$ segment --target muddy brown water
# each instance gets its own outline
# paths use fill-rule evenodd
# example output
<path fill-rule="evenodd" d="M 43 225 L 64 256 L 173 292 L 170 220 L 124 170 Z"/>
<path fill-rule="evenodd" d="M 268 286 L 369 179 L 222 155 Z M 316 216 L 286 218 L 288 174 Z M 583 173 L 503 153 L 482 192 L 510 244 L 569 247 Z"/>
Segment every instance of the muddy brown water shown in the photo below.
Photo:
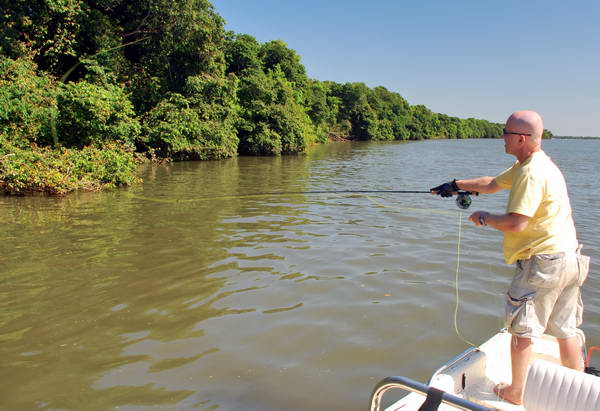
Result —
<path fill-rule="evenodd" d="M 372 387 L 385 376 L 402 375 L 423 381 L 440 365 L 468 347 L 454 331 L 455 283 L 459 223 L 461 227 L 459 284 L 460 291 L 459 328 L 464 337 L 479 344 L 502 327 L 503 297 L 513 270 L 502 261 L 500 233 L 472 226 L 452 201 L 428 195 L 375 194 L 370 196 L 345 194 L 236 196 L 263 192 L 326 190 L 426 190 L 448 179 L 498 174 L 512 163 L 499 139 L 397 143 L 337 143 L 313 149 L 306 155 L 275 158 L 241 158 L 217 162 L 193 162 L 145 168 L 143 185 L 101 193 L 79 193 L 63 198 L 0 198 L 0 407 L 9 410 L 239 410 L 366 410 Z M 545 143 L 545 148 L 563 170 L 568 183 L 579 237 L 594 262 L 584 293 L 586 308 L 584 328 L 590 344 L 600 345 L 600 282 L 598 272 L 600 257 L 600 199 L 597 187 L 600 141 L 556 139 Z M 474 198 L 471 210 L 503 211 L 506 193 Z"/>

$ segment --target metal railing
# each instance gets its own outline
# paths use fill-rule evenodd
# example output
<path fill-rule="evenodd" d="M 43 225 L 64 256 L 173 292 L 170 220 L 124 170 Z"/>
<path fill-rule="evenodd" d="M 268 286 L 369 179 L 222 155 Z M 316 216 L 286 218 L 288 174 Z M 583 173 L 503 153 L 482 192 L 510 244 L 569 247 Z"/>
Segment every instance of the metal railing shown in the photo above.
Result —
<path fill-rule="evenodd" d="M 370 411 L 379 411 L 383 394 L 390 389 L 397 388 L 412 392 L 420 393 L 426 396 L 430 386 L 427 385 L 402 376 L 397 376 L 393 377 L 387 377 L 377 384 L 371 396 Z M 462 410 L 483 411 L 495 410 L 445 392 L 444 392 L 441 399 L 443 403 L 451 405 Z"/>

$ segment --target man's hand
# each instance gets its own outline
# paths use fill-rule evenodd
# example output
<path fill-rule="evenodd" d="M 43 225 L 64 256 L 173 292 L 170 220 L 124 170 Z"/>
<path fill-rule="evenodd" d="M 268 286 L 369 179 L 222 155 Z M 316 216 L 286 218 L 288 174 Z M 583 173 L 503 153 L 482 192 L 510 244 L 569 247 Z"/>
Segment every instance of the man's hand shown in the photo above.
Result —
<path fill-rule="evenodd" d="M 434 194 L 440 195 L 442 197 L 451 197 L 455 194 L 460 190 L 456 183 L 455 179 L 451 181 L 440 185 L 430 189 L 430 191 Z"/>
<path fill-rule="evenodd" d="M 469 216 L 469 220 L 475 224 L 477 226 L 483 226 L 487 225 L 486 219 L 490 214 L 490 213 L 483 211 L 476 211 Z"/>

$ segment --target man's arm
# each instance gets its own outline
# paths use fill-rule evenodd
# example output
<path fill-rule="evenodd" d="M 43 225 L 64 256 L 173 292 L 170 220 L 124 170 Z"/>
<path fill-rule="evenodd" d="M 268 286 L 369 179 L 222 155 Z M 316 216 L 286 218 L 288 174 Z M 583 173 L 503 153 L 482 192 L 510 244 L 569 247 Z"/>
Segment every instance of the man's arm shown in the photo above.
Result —
<path fill-rule="evenodd" d="M 496 182 L 495 177 L 484 176 L 479 178 L 474 179 L 456 180 L 457 186 L 462 190 L 481 193 L 486 194 L 490 194 L 498 192 L 502 189 Z"/>
<path fill-rule="evenodd" d="M 530 217 L 516 213 L 503 214 L 501 215 L 493 214 L 483 211 L 478 211 L 470 215 L 469 220 L 478 226 L 487 225 L 503 232 L 521 232 L 527 227 Z"/>

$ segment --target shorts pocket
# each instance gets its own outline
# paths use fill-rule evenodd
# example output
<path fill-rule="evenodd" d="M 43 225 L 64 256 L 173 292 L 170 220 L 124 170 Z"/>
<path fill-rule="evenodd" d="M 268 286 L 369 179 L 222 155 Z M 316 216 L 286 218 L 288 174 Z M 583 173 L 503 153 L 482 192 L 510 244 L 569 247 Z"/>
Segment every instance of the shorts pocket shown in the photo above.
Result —
<path fill-rule="evenodd" d="M 561 273 L 565 270 L 566 259 L 563 254 L 557 255 L 540 254 L 531 257 L 531 265 L 527 279 L 528 283 L 539 288 L 552 288 L 557 286 L 561 277 Z"/>
<path fill-rule="evenodd" d="M 507 300 L 505 308 L 505 325 L 512 334 L 528 336 L 532 334 L 532 322 L 530 317 L 534 314 L 533 303 L 533 299 L 536 293 L 532 292 L 521 296 L 511 296 L 510 291 L 507 295 Z"/>
<path fill-rule="evenodd" d="M 589 256 L 577 254 L 577 258 L 579 271 L 578 276 L 578 285 L 581 286 L 585 281 L 587 277 L 589 272 L 590 258 Z"/>

